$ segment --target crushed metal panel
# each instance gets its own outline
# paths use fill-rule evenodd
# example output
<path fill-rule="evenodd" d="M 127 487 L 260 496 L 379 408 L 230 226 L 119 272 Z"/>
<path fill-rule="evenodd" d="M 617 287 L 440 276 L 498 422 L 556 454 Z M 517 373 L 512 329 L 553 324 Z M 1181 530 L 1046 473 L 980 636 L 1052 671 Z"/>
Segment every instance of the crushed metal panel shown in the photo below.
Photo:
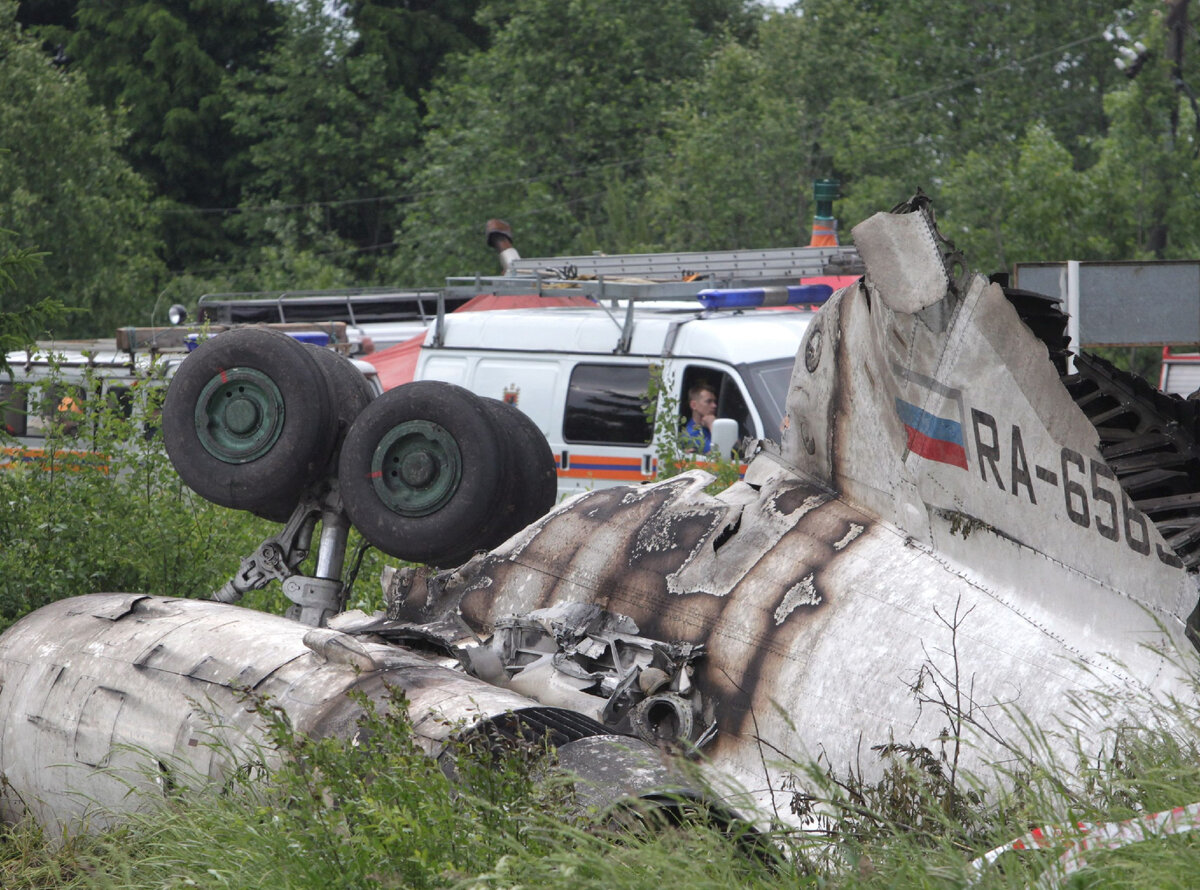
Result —
<path fill-rule="evenodd" d="M 1179 673 L 1156 650 L 1184 646 L 1183 621 L 1197 602 L 1197 585 L 1156 530 L 1124 496 L 1100 451 L 1097 431 L 1066 391 L 1044 343 L 1025 325 L 1001 289 L 978 276 L 958 276 L 951 288 L 945 264 L 949 251 L 914 214 L 885 214 L 873 222 L 870 239 L 881 243 L 887 280 L 879 281 L 868 244 L 866 279 L 834 295 L 811 326 L 793 373 L 788 428 L 779 455 L 758 454 L 740 485 L 715 498 L 704 494 L 702 472 L 635 489 L 584 494 L 449 579 L 429 607 L 456 610 L 477 629 L 561 602 L 592 602 L 629 617 L 650 637 L 704 645 L 695 680 L 715 702 L 719 732 L 707 754 L 721 773 L 748 788 L 784 788 L 787 763 L 763 767 L 760 744 L 794 759 L 821 754 L 836 767 L 854 762 L 862 740 L 935 739 L 945 718 L 914 697 L 910 684 L 955 641 L 962 673 L 976 678 L 979 704 L 1020 708 L 1035 723 L 1057 724 L 1076 691 L 1101 690 L 1122 699 L 1181 690 Z M 981 765 L 996 752 L 981 735 L 970 756 Z"/>
<path fill-rule="evenodd" d="M 355 689 L 377 704 L 385 704 L 392 688 L 403 694 L 419 745 L 432 756 L 440 755 L 451 737 L 528 713 L 520 722 L 571 740 L 610 735 L 606 728 L 577 714 L 546 707 L 512 690 L 497 687 L 411 651 L 326 629 L 315 629 L 281 617 L 214 602 L 146 598 L 135 617 L 98 618 L 123 612 L 127 599 L 119 595 L 94 595 L 51 604 L 27 616 L 0 636 L 0 765 L 6 781 L 0 791 L 0 816 L 11 822 L 28 814 L 54 835 L 81 827 L 103 829 L 130 809 L 148 807 L 172 787 L 205 782 L 225 783 L 239 763 L 272 765 L 279 756 L 240 687 L 203 679 L 210 663 L 204 651 L 218 639 L 229 653 L 241 649 L 262 677 L 257 691 L 283 710 L 294 730 L 319 737 L 354 738 L 365 710 L 361 699 L 346 694 Z M 626 739 L 623 747 L 638 749 L 637 762 L 658 754 L 642 740 Z M 32 651 L 47 659 L 43 669 L 30 671 L 27 657 Z M 600 631 L 617 632 L 626 625 L 617 619 L 596 624 Z M 165 669 L 169 665 L 190 666 L 191 672 Z M 619 760 L 626 755 L 614 748 L 608 755 Z M 155 666 L 147 666 L 146 652 L 153 652 Z M 212 663 L 234 664 L 228 656 Z"/>

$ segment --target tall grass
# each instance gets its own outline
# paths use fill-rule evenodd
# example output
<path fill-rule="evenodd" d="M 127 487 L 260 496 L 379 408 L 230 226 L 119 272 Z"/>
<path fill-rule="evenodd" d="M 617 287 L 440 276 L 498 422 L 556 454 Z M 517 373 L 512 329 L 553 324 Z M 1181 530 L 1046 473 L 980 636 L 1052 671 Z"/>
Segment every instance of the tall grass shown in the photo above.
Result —
<path fill-rule="evenodd" d="M 943 745 L 882 743 L 873 752 L 885 762 L 880 778 L 873 782 L 800 763 L 795 805 L 806 816 L 804 829 L 768 825 L 758 846 L 735 842 L 717 826 L 700 824 L 638 832 L 576 810 L 568 780 L 522 752 L 505 757 L 463 748 L 451 772 L 420 751 L 401 707 L 368 717 L 355 743 L 296 737 L 282 719 L 270 716 L 270 737 L 283 753 L 283 765 L 269 777 L 246 780 L 236 789 L 181 792 L 151 812 L 131 815 L 120 830 L 55 846 L 26 826 L 6 831 L 0 842 L 0 880 L 5 888 L 513 888 L 747 888 L 1150 887 L 1195 887 L 1200 863 L 1200 834 L 1163 838 L 1089 856 L 1087 869 L 1064 879 L 1055 865 L 1067 842 L 1053 849 L 1009 852 L 981 870 L 970 866 L 974 858 L 1039 826 L 1123 820 L 1170 806 L 1200 801 L 1200 723 L 1193 703 L 1171 705 L 1150 724 L 1122 726 L 1105 754 L 1044 762 L 1027 761 L 998 781 L 957 773 L 952 788 Z"/>
<path fill-rule="evenodd" d="M 131 815 L 120 828 L 96 837 L 45 837 L 31 824 L 0 829 L 0 887 L 33 890 L 53 888 L 525 888 L 579 890 L 592 888 L 921 887 L 1190 887 L 1200 883 L 1200 838 L 1189 833 L 1088 856 L 1088 869 L 1061 881 L 1055 866 L 1062 849 L 1005 853 L 994 864 L 975 871 L 971 860 L 1039 826 L 1123 820 L 1200 799 L 1200 695 L 1157 706 L 1142 723 L 1103 727 L 1110 741 L 1099 755 L 1079 743 L 1072 758 L 1051 755 L 1040 727 L 1029 727 L 1012 749 L 1042 753 L 1018 759 L 994 776 L 970 776 L 955 767 L 954 744 L 962 716 L 947 705 L 947 735 L 931 740 L 878 740 L 870 755 L 883 760 L 877 781 L 802 763 L 788 765 L 795 778 L 794 806 L 805 828 L 768 826 L 757 848 L 734 842 L 716 826 L 698 824 L 647 832 L 622 831 L 577 811 L 566 779 L 523 756 L 500 757 L 464 749 L 450 772 L 419 750 L 401 708 L 369 718 L 356 743 L 296 737 L 278 715 L 263 711 L 284 764 L 270 776 L 245 780 L 236 788 L 178 791 L 149 812 Z M 89 417 L 96 443 L 124 462 L 109 473 L 63 473 L 36 467 L 0 475 L 0 627 L 50 599 L 107 589 L 205 596 L 236 571 L 238 560 L 278 527 L 207 504 L 182 488 L 154 435 L 148 437 L 115 414 Z M 368 557 L 351 605 L 377 606 L 378 557 Z M 277 589 L 247 599 L 250 604 L 281 612 L 285 604 Z"/>
<path fill-rule="evenodd" d="M 80 422 L 69 429 L 57 418 L 51 420 L 44 451 L 65 455 L 55 460 L 34 460 L 0 473 L 0 631 L 27 612 L 58 599 L 100 591 L 141 592 L 167 596 L 208 597 L 239 569 L 240 560 L 281 527 L 246 512 L 226 509 L 203 500 L 184 485 L 165 454 L 159 429 L 151 422 L 161 407 L 166 388 L 151 376 L 139 393 L 139 411 L 129 416 L 119 402 L 95 397 L 84 400 Z M 358 577 L 362 579 L 351 598 L 352 607 L 376 607 L 382 598 L 375 580 L 381 567 L 379 554 L 369 550 Z M 282 614 L 288 604 L 277 584 L 248 596 L 243 604 Z M 0 447 L 14 447 L 19 443 L 0 428 Z M 100 392 L 98 380 L 85 378 L 83 385 L 90 392 Z M 357 552 L 358 536 L 352 535 L 351 559 Z M 39 404 L 39 392 L 33 392 L 29 404 Z"/>

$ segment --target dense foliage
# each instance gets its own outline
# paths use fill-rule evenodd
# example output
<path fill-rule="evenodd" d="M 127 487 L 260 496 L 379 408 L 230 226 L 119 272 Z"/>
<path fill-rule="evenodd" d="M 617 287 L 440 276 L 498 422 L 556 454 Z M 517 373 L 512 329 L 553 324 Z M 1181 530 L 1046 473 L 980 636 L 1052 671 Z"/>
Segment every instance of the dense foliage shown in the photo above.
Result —
<path fill-rule="evenodd" d="M 148 378 L 139 412 L 127 417 L 118 403 L 99 399 L 86 399 L 77 423 L 52 422 L 40 453 L 26 452 L 26 460 L 0 474 L 0 629 L 47 602 L 98 591 L 127 591 L 179 596 L 208 596 L 237 570 L 239 559 L 272 532 L 273 526 L 246 513 L 219 508 L 202 500 L 184 485 L 168 461 L 157 429 L 145 422 L 155 414 L 165 389 Z M 14 445 L 0 428 L 0 448 Z"/>
<path fill-rule="evenodd" d="M 1173 30 L 1165 13 L 1184 4 L 1110 0 L 1009 4 L 804 0 L 785 10 L 744 0 L 467 0 L 213 3 L 209 0 L 0 0 L 0 79 L 8 99 L 0 111 L 0 224 L 22 236 L 0 235 L 0 248 L 39 245 L 48 253 L 42 289 L 18 288 L 7 297 L 10 311 L 50 292 L 89 312 L 68 315 L 58 333 L 103 335 L 116 323 L 147 323 L 157 302 L 192 302 L 203 291 L 436 284 L 444 277 L 497 270 L 480 236 L 484 219 L 509 218 L 523 253 L 767 247 L 807 242 L 813 179 L 838 178 L 842 229 L 923 189 L 935 198 L 944 230 L 982 271 L 999 271 L 1025 260 L 1193 256 L 1200 248 L 1197 117 L 1190 77 L 1196 32 Z"/>
<path fill-rule="evenodd" d="M 1190 84 L 1196 32 L 1171 30 L 1164 12 L 1187 7 L 1178 0 L 1047 0 L 1041 4 L 935 3 L 930 0 L 801 0 L 786 10 L 745 0 L 124 0 L 0 0 L 0 355 L 40 334 L 107 335 L 115 325 L 150 322 L 157 307 L 212 291 L 435 283 L 443 276 L 496 270 L 481 237 L 485 218 L 507 217 L 525 254 L 783 246 L 807 241 L 812 179 L 840 179 L 842 229 L 923 189 L 936 200 L 943 229 L 983 271 L 1041 259 L 1189 258 L 1200 252 L 1200 117 Z M 1187 707 L 1173 730 L 1132 726 L 1109 756 L 1072 765 L 1028 761 L 988 791 L 945 769 L 953 732 L 936 740 L 865 740 L 887 764 L 876 783 L 796 763 L 795 807 L 814 816 L 815 833 L 773 835 L 756 856 L 709 828 L 617 835 L 574 812 L 562 783 L 537 781 L 524 761 L 462 761 L 457 786 L 417 748 L 402 715 L 375 718 L 360 746 L 298 738 L 277 721 L 273 738 L 287 756 L 282 771 L 228 795 L 185 794 L 101 839 L 43 839 L 29 826 L 0 831 L 0 885 L 7 887 L 624 887 L 1029 886 L 1054 856 L 1014 856 L 976 877 L 969 860 L 1035 825 L 1114 820 L 1200 799 L 1200 725 Z M 46 459 L 0 474 L 0 628 L 47 601 L 103 589 L 205 596 L 272 527 L 199 500 L 172 472 L 154 431 L 99 403 L 75 430 L 52 429 Z M 1200 845 L 1184 836 L 1101 856 L 1075 886 L 1187 885 Z M 677 471 L 690 459 L 673 442 L 660 458 Z"/>

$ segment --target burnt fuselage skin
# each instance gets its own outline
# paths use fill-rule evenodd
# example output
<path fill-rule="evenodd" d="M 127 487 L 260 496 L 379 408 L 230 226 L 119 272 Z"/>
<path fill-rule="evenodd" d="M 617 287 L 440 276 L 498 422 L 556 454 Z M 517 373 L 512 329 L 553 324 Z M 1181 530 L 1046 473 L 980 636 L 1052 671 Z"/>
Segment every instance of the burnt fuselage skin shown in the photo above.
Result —
<path fill-rule="evenodd" d="M 1197 584 L 1152 526 L 1124 498 L 1098 449 L 1096 432 L 1067 394 L 1038 342 L 996 286 L 969 274 L 952 283 L 928 219 L 916 214 L 881 214 L 854 232 L 869 273 L 863 281 L 841 291 L 818 313 L 794 366 L 783 447 L 757 455 L 742 481 L 716 497 L 703 493 L 709 476 L 698 471 L 653 485 L 582 494 L 492 552 L 460 569 L 428 610 L 457 610 L 482 633 L 504 618 L 563 602 L 589 602 L 632 618 L 645 636 L 706 646 L 695 681 L 715 703 L 719 735 L 705 753 L 719 776 L 730 777 L 769 811 L 786 811 L 788 776 L 819 755 L 836 768 L 872 769 L 862 752 L 893 740 L 933 746 L 949 724 L 962 722 L 966 763 L 978 768 L 1011 760 L 1012 749 L 1024 748 L 1023 720 L 1047 730 L 1084 727 L 1094 743 L 1103 736 L 1080 698 L 1136 716 L 1153 697 L 1187 688 L 1175 656 L 1187 650 L 1183 621 L 1196 603 Z"/>
<path fill-rule="evenodd" d="M 640 740 L 614 737 L 598 724 L 486 683 L 417 652 L 227 604 L 130 594 L 96 594 L 56 602 L 28 615 L 0 637 L 0 760 L 5 780 L 0 793 L 0 819 L 9 822 L 31 817 L 55 838 L 66 832 L 103 829 L 131 810 L 148 808 L 180 788 L 231 783 L 236 772 L 277 766 L 280 756 L 259 709 L 279 709 L 293 731 L 314 737 L 356 738 L 367 708 L 389 709 L 397 695 L 404 699 L 416 743 L 431 757 L 441 756 L 449 740 L 497 721 L 550 730 L 545 736 L 568 760 L 579 745 L 589 753 L 578 771 L 580 794 L 597 807 L 664 787 L 687 788 L 664 769 L 660 753 Z"/>
<path fill-rule="evenodd" d="M 783 442 L 753 458 L 743 480 L 714 497 L 703 490 L 712 477 L 698 470 L 659 483 L 586 493 L 566 502 L 499 547 L 412 590 L 406 619 L 467 624 L 481 639 L 505 621 L 562 603 L 588 603 L 632 620 L 643 638 L 704 646 L 693 677 L 718 731 L 701 752 L 713 782 L 734 807 L 787 817 L 793 777 L 818 756 L 831 768 L 871 774 L 870 746 L 895 742 L 936 746 L 949 729 L 963 736 L 962 767 L 1010 764 L 1030 724 L 1055 735 L 1050 748 L 1071 754 L 1073 732 L 1083 732 L 1085 748 L 1105 745 L 1104 729 L 1141 713 L 1155 697 L 1192 694 L 1176 657 L 1188 651 L 1183 624 L 1197 602 L 1197 584 L 1154 526 L 1130 503 L 1098 448 L 1096 431 L 1067 393 L 1047 359 L 1046 347 L 1026 328 L 999 288 L 974 275 L 951 277 L 930 217 L 916 213 L 879 214 L 854 230 L 868 275 L 834 296 L 810 325 L 792 374 Z M 362 687 L 371 696 L 398 684 L 413 704 L 416 726 L 435 754 L 451 723 L 479 700 L 481 716 L 532 706 L 534 702 L 398 647 L 372 643 L 219 604 L 108 594 L 52 605 L 24 619 L 0 637 L 0 765 L 9 781 L 0 804 L 10 819 L 26 806 L 47 826 L 86 815 L 88 799 L 118 804 L 123 787 L 111 773 L 134 764 L 124 753 L 133 745 L 169 767 L 174 757 L 218 782 L 227 766 L 201 747 L 228 730 L 237 750 L 250 751 L 262 740 L 244 707 L 243 687 L 273 696 L 303 732 L 346 734 L 355 723 L 345 692 Z"/>

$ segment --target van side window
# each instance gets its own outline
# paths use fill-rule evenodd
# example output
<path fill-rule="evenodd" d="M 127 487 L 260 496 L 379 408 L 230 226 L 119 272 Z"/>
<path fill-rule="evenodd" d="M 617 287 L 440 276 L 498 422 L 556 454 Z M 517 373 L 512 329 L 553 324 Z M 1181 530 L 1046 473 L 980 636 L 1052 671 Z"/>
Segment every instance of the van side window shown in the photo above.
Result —
<path fill-rule="evenodd" d="M 652 429 L 645 413 L 649 383 L 649 366 L 622 365 L 578 364 L 572 371 L 564 413 L 563 432 L 565 441 L 572 443 L 613 444 L 644 446 L 652 440 Z"/>
<path fill-rule="evenodd" d="M 132 416 L 134 405 L 134 390 L 130 386 L 109 386 L 106 392 L 108 409 L 118 416 L 123 419 L 127 420 Z"/>
<path fill-rule="evenodd" d="M 13 383 L 0 383 L 0 411 L 3 415 L 4 431 L 10 435 L 17 436 L 24 436 L 26 432 L 27 417 L 26 412 L 26 388 Z"/>
<path fill-rule="evenodd" d="M 87 394 L 81 386 L 62 384 L 46 384 L 33 394 L 37 401 L 31 400 L 31 406 L 36 406 L 37 410 L 29 413 L 26 435 L 30 437 L 43 438 L 47 436 L 52 426 L 56 425 L 66 435 L 77 435 Z"/>

